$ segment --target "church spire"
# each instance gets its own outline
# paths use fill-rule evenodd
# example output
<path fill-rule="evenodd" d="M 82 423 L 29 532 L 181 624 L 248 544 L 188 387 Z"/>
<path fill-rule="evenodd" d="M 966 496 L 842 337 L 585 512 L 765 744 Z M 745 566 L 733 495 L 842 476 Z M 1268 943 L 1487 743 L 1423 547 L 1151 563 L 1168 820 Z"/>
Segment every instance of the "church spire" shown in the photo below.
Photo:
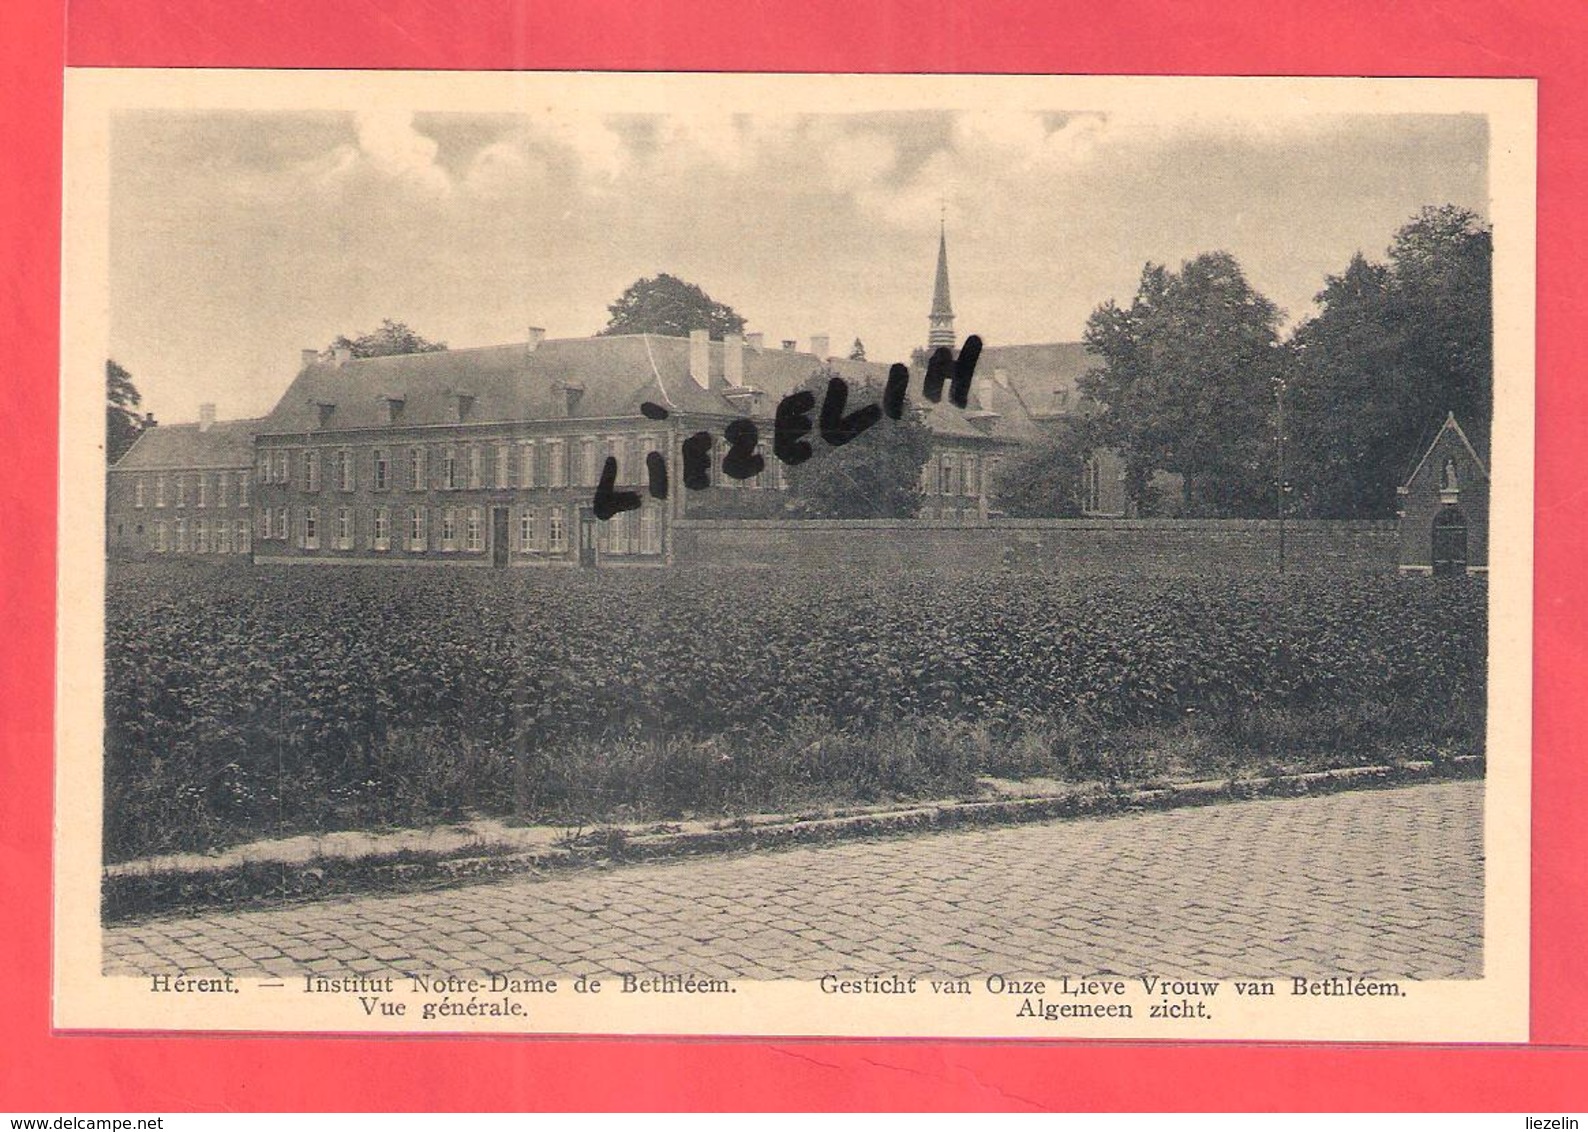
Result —
<path fill-rule="evenodd" d="M 941 346 L 953 348 L 955 340 L 954 327 L 954 314 L 951 303 L 946 246 L 946 226 L 940 219 L 940 236 L 933 301 L 929 319 L 928 349 L 933 350 Z"/>

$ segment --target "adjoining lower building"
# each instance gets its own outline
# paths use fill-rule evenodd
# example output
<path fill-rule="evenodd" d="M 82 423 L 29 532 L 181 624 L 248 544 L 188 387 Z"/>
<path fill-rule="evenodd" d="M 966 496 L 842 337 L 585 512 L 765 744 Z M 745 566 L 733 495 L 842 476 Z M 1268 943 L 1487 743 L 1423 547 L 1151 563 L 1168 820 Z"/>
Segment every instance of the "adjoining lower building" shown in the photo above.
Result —
<path fill-rule="evenodd" d="M 1399 570 L 1404 573 L 1428 574 L 1438 577 L 1456 577 L 1488 571 L 1489 476 L 1486 460 L 1451 413 L 1447 417 L 1403 486 L 1399 487 Z"/>
<path fill-rule="evenodd" d="M 253 510 L 252 481 L 254 439 L 260 420 L 216 421 L 213 405 L 203 405 L 197 423 L 155 426 L 145 429 L 107 475 L 107 546 L 112 556 L 139 558 L 154 555 L 246 560 L 252 549 Z"/>

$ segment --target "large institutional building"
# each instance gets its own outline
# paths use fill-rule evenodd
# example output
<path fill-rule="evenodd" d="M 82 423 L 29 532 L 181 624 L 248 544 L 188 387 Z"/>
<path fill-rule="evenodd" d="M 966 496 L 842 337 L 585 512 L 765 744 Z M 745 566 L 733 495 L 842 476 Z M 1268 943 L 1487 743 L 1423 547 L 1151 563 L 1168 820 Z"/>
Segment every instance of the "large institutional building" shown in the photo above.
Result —
<path fill-rule="evenodd" d="M 671 560 L 671 523 L 684 518 L 774 518 L 786 514 L 784 465 L 772 456 L 773 417 L 779 401 L 826 366 L 851 383 L 884 386 L 888 365 L 831 357 L 825 336 L 768 347 L 759 333 L 710 340 L 703 329 L 684 339 L 650 334 L 551 340 L 532 327 L 523 343 L 362 359 L 303 350 L 296 376 L 269 415 L 259 420 L 217 422 L 207 406 L 197 424 L 149 428 L 110 471 L 107 533 L 112 554 L 248 556 L 259 563 L 454 562 L 484 565 L 646 565 Z M 991 487 L 998 460 L 1071 414 L 1085 411 L 1076 382 L 1092 363 L 1081 343 L 985 347 L 966 408 L 918 397 L 926 350 L 915 355 L 909 404 L 930 430 L 933 451 L 921 474 L 921 518 L 979 521 L 998 511 Z M 742 417 L 757 421 L 765 470 L 750 480 L 721 475 L 725 426 Z M 1085 505 L 1090 514 L 1123 514 L 1124 502 L 1116 464 L 1104 454 L 1085 469 Z M 945 237 L 941 233 L 927 347 L 956 346 Z M 591 504 L 607 458 L 616 460 L 618 490 L 639 492 L 642 506 L 599 521 Z M 715 437 L 709 488 L 687 491 L 681 482 L 685 440 L 703 430 Z M 665 500 L 648 492 L 647 455 L 662 454 L 672 479 Z"/>

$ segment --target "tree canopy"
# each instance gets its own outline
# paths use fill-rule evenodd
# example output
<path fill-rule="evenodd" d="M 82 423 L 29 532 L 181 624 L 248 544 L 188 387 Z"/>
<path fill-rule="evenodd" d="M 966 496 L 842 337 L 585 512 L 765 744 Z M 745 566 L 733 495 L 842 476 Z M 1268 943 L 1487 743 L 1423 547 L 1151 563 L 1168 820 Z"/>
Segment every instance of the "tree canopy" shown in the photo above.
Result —
<path fill-rule="evenodd" d="M 1093 446 L 1087 420 L 1067 419 L 1055 423 L 1038 442 L 1023 446 L 1001 459 L 991 494 L 997 499 L 999 508 L 1010 516 L 1024 518 L 1073 518 L 1081 515 L 1083 465 Z"/>
<path fill-rule="evenodd" d="M 1138 505 L 1145 503 L 1151 474 L 1158 469 L 1184 475 L 1187 512 L 1194 515 L 1251 516 L 1271 513 L 1274 505 L 1274 392 L 1285 358 L 1278 334 L 1281 311 L 1249 285 L 1233 255 L 1211 251 L 1186 262 L 1178 272 L 1150 262 L 1145 266 L 1135 298 L 1127 309 L 1110 300 L 1095 310 L 1086 325 L 1085 344 L 1103 363 L 1080 380 L 1081 393 L 1105 407 L 1094 423 L 1098 442 L 1119 448 L 1125 461 L 1127 490 Z"/>
<path fill-rule="evenodd" d="M 610 316 L 608 323 L 598 334 L 608 336 L 646 333 L 686 338 L 693 329 L 708 329 L 711 339 L 720 340 L 725 334 L 742 332 L 746 320 L 727 305 L 714 300 L 696 285 L 666 273 L 640 279 L 631 284 L 608 309 Z"/>
<path fill-rule="evenodd" d="M 907 409 L 899 421 L 884 417 L 840 447 L 829 446 L 814 430 L 809 438 L 813 451 L 809 460 L 787 467 L 788 495 L 802 518 L 914 518 L 921 504 L 920 476 L 932 450 L 930 429 Z M 883 388 L 866 380 L 848 385 L 845 415 L 881 404 Z M 823 366 L 800 387 L 813 396 L 812 421 L 818 421 L 832 381 L 839 376 L 833 368 Z"/>
<path fill-rule="evenodd" d="M 107 393 L 107 419 L 106 448 L 107 462 L 113 464 L 128 450 L 147 425 L 143 416 L 135 410 L 142 404 L 141 394 L 136 387 L 129 372 L 114 360 L 107 360 L 106 367 Z"/>
<path fill-rule="evenodd" d="M 403 322 L 385 319 L 377 330 L 352 338 L 343 335 L 336 338 L 324 353 L 331 356 L 338 349 L 349 349 L 353 358 L 364 358 L 444 351 L 448 348 L 446 342 L 432 342 L 414 331 Z"/>
<path fill-rule="evenodd" d="M 1454 412 L 1480 450 L 1486 445 L 1492 413 L 1492 232 L 1472 212 L 1448 205 L 1426 208 L 1397 232 L 1385 263 L 1373 263 L 1358 253 L 1339 276 L 1330 276 L 1317 298 L 1321 311 L 1298 328 L 1292 340 L 1293 365 L 1288 397 L 1301 510 L 1322 517 L 1382 517 L 1395 513 L 1396 490 L 1447 412 Z"/>

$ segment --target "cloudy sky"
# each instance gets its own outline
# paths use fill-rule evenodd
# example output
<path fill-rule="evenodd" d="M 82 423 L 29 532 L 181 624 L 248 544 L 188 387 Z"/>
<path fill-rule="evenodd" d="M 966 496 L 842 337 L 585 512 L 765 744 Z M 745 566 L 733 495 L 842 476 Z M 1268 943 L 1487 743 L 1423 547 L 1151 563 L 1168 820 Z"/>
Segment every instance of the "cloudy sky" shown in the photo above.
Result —
<path fill-rule="evenodd" d="M 372 329 L 388 316 L 455 347 L 521 341 L 532 324 L 556 337 L 589 335 L 604 326 L 607 306 L 635 278 L 666 271 L 698 283 L 773 341 L 827 333 L 836 353 L 860 336 L 873 360 L 901 360 L 925 338 L 939 217 L 946 217 L 957 329 L 993 344 L 1079 339 L 1089 312 L 1108 297 L 1128 301 L 1145 260 L 1177 265 L 1203 250 L 1228 249 L 1293 322 L 1308 315 L 1315 292 L 1359 250 L 1380 257 L 1396 229 L 1425 204 L 1454 203 L 1487 214 L 1487 122 L 1478 115 L 1320 115 L 1284 120 L 1150 117 L 1080 111 L 673 115 L 638 113 L 459 114 L 372 108 L 361 112 L 128 111 L 115 116 L 110 156 L 111 354 L 133 373 L 149 408 L 166 422 L 195 419 L 199 401 L 217 401 L 221 417 L 265 413 L 293 375 L 300 349 Z"/>

